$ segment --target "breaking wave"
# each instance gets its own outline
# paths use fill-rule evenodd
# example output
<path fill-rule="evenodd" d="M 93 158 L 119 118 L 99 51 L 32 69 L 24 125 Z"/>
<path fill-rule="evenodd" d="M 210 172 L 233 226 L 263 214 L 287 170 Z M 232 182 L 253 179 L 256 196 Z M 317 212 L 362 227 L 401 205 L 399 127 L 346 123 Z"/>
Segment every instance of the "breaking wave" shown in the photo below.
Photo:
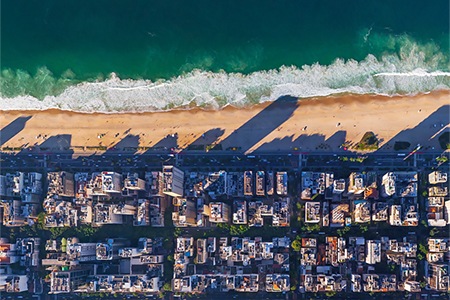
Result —
<path fill-rule="evenodd" d="M 328 66 L 317 64 L 294 67 L 284 66 L 276 70 L 260 71 L 249 74 L 218 72 L 195 70 L 171 79 L 158 81 L 127 79 L 121 79 L 113 73 L 106 79 L 98 79 L 94 81 L 77 81 L 75 74 L 68 71 L 60 78 L 54 78 L 49 70 L 42 68 L 33 76 L 21 71 L 3 70 L 0 79 L 1 94 L 0 110 L 41 110 L 53 108 L 84 112 L 132 112 L 155 111 L 199 106 L 216 109 L 229 105 L 240 107 L 273 100 L 285 95 L 303 98 L 345 93 L 392 95 L 409 95 L 437 90 L 450 90 L 450 76 L 448 59 L 439 49 L 428 44 L 423 46 L 408 41 L 394 54 L 385 54 L 378 57 L 370 54 L 362 61 L 338 59 Z"/>

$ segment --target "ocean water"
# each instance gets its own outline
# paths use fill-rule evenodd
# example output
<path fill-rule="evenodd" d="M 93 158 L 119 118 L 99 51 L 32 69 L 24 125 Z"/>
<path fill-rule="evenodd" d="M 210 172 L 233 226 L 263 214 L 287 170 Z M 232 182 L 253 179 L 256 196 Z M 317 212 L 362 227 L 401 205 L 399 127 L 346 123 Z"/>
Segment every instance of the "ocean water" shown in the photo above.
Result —
<path fill-rule="evenodd" d="M 121 0 L 72 1 L 4 0 L 1 6 L 0 109 L 37 109 L 56 108 L 81 111 L 101 111 L 105 112 L 161 110 L 190 105 L 195 105 L 219 108 L 229 104 L 240 106 L 274 100 L 284 94 L 299 97 L 323 96 L 340 93 L 375 94 L 391 95 L 423 93 L 450 88 L 449 2 L 445 0 L 422 1 L 416 0 L 369 0 L 365 1 L 351 0 L 297 0 L 221 1 L 191 0 L 130 1 Z"/>

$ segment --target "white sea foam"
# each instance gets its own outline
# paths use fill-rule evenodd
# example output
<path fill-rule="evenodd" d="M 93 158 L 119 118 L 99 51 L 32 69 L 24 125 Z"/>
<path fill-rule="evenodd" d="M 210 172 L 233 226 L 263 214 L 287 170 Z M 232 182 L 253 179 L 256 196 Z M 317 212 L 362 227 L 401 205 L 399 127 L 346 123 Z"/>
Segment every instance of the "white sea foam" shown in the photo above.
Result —
<path fill-rule="evenodd" d="M 2 95 L 0 101 L 0 110 L 41 110 L 53 108 L 85 112 L 119 112 L 154 111 L 186 106 L 195 101 L 195 105 L 219 108 L 228 105 L 243 106 L 277 99 L 281 96 L 288 95 L 301 98 L 330 95 L 340 93 L 375 94 L 387 95 L 424 93 L 435 90 L 450 90 L 450 72 L 438 71 L 440 58 L 428 57 L 413 47 L 397 55 L 386 55 L 379 59 L 372 55 L 359 62 L 354 60 L 345 61 L 340 59 L 328 66 L 316 64 L 299 68 L 282 66 L 279 70 L 259 71 L 248 75 L 220 72 L 216 73 L 197 70 L 169 80 L 160 81 L 120 79 L 113 73 L 108 80 L 93 82 L 84 82 L 67 88 L 57 96 L 46 96 L 41 100 L 30 95 L 18 96 L 11 98 Z"/>

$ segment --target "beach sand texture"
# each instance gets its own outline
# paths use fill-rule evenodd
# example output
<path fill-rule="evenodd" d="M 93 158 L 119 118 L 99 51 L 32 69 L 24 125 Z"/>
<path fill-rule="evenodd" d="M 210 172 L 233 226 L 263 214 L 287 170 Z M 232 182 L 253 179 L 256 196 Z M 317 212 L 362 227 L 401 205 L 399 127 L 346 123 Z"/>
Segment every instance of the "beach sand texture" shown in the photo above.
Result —
<path fill-rule="evenodd" d="M 365 95 L 347 95 L 297 100 L 288 97 L 272 102 L 241 109 L 230 107 L 215 111 L 198 109 L 148 113 L 120 114 L 89 114 L 55 110 L 39 111 L 2 111 L 1 116 L 1 147 L 34 147 L 34 151 L 58 151 L 71 149 L 77 154 L 92 154 L 93 148 L 100 145 L 114 151 L 124 151 L 130 147 L 147 147 L 139 152 L 150 149 L 165 150 L 174 147 L 181 149 L 199 149 L 206 145 L 221 144 L 223 150 L 232 147 L 240 147 L 240 150 L 249 153 L 253 151 L 343 151 L 338 147 L 346 141 L 350 146 L 360 141 L 365 132 L 373 131 L 378 137 L 382 151 L 393 151 L 394 141 L 409 141 L 412 147 L 419 143 L 425 147 L 439 149 L 438 137 L 439 133 L 449 129 L 449 116 L 450 92 L 444 91 L 424 95 L 389 97 Z"/>

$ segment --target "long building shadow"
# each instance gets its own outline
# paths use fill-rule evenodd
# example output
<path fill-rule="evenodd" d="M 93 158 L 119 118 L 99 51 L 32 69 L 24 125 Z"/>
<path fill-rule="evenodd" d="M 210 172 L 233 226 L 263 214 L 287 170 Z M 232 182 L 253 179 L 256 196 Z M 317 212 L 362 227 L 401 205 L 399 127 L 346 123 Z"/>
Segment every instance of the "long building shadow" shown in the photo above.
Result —
<path fill-rule="evenodd" d="M 19 117 L 4 127 L 0 130 L 0 147 L 24 129 L 26 122 L 33 116 L 26 116 L 24 117 Z"/>
<path fill-rule="evenodd" d="M 269 142 L 264 143 L 261 146 L 254 150 L 254 152 L 259 152 L 282 151 L 288 150 L 299 151 L 308 151 L 317 150 L 319 146 L 323 145 L 325 141 L 325 136 L 320 134 L 312 134 L 310 135 L 304 134 L 294 139 L 294 135 L 286 136 L 282 138 L 276 138 Z"/>
<path fill-rule="evenodd" d="M 287 96 L 283 96 L 273 102 L 259 113 L 237 129 L 222 141 L 222 143 L 225 148 L 232 147 L 240 147 L 241 152 L 245 152 L 285 122 L 292 116 L 294 112 L 299 106 L 298 98 Z"/>
<path fill-rule="evenodd" d="M 38 145 L 40 151 L 70 151 L 72 135 L 68 134 L 60 134 L 62 135 L 51 136 L 43 142 L 42 143 Z"/>
<path fill-rule="evenodd" d="M 331 136 L 327 139 L 326 139 L 325 143 L 329 145 L 333 150 L 336 149 L 336 150 L 341 148 L 339 147 L 344 144 L 346 141 L 347 131 L 343 130 L 338 130 L 340 131 L 337 131 Z"/>
<path fill-rule="evenodd" d="M 438 138 L 442 132 L 444 132 L 450 123 L 449 119 L 450 113 L 450 105 L 443 105 L 424 119 L 418 124 L 412 128 L 403 130 L 381 146 L 377 151 L 394 151 L 395 142 L 399 142 L 403 141 L 408 142 L 411 144 L 409 148 L 404 150 L 407 151 L 414 149 L 419 144 L 421 144 L 424 151 L 433 145 L 437 145 L 438 148 Z M 376 131 L 374 131 L 375 135 Z"/>
<path fill-rule="evenodd" d="M 211 145 L 215 142 L 224 134 L 225 130 L 220 128 L 214 128 L 207 131 L 194 141 L 188 145 L 183 146 L 182 144 L 181 147 L 185 150 L 205 150 L 206 145 Z"/>
<path fill-rule="evenodd" d="M 38 153 L 55 154 L 55 153 L 62 154 L 67 158 L 72 158 L 74 151 L 71 146 L 72 135 L 68 134 L 59 134 L 61 135 L 50 136 L 44 141 L 40 144 L 34 143 L 36 144 L 30 145 L 26 144 L 22 146 L 22 150 L 15 155 L 32 154 L 37 151 Z"/>
<path fill-rule="evenodd" d="M 178 148 L 178 134 L 170 134 L 163 138 L 150 148 L 146 153 L 152 153 L 152 151 L 168 151 L 172 149 L 173 148 Z"/>
<path fill-rule="evenodd" d="M 344 151 L 339 147 L 345 142 L 346 138 L 346 131 L 341 130 L 336 132 L 331 136 L 327 139 L 325 139 L 325 136 L 321 134 L 303 134 L 294 139 L 294 135 L 287 136 L 282 138 L 276 138 L 269 142 L 263 144 L 254 151 L 264 152 L 285 150 L 302 151 L 300 152 L 309 151 L 331 151 L 335 152 L 340 151 Z"/>
<path fill-rule="evenodd" d="M 136 153 L 138 149 L 140 140 L 140 136 L 138 135 L 128 134 L 118 142 L 112 146 L 108 147 L 106 151 L 105 150 L 105 154 L 113 154 L 119 152 L 126 152 L 132 154 Z"/>

